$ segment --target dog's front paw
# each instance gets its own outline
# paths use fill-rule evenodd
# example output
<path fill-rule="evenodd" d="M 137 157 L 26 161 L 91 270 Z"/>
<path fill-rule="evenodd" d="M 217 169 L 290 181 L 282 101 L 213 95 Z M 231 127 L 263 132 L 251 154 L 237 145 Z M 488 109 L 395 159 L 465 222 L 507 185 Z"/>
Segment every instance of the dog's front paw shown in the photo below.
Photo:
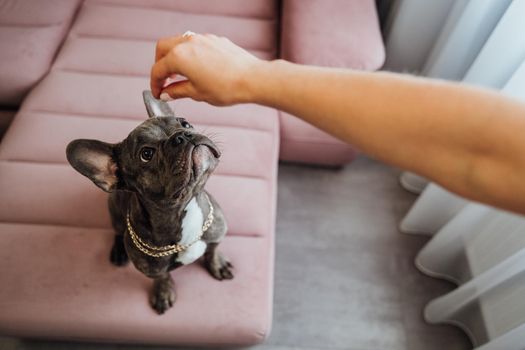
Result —
<path fill-rule="evenodd" d="M 211 259 L 205 262 L 206 267 L 209 272 L 212 276 L 218 280 L 233 279 L 234 276 L 232 271 L 233 265 L 220 253 L 216 251 L 216 255 Z"/>
<path fill-rule="evenodd" d="M 123 266 L 127 264 L 129 260 L 127 253 L 125 249 L 123 241 L 123 237 L 120 235 L 116 235 L 114 244 L 111 250 L 110 256 L 110 260 L 113 265 L 118 266 Z"/>
<path fill-rule="evenodd" d="M 170 277 L 169 279 L 163 278 L 165 279 L 155 279 L 153 289 L 150 299 L 150 303 L 152 307 L 159 315 L 162 314 L 170 308 L 172 307 L 175 301 L 176 297 L 175 293 L 173 289 L 173 282 Z"/>

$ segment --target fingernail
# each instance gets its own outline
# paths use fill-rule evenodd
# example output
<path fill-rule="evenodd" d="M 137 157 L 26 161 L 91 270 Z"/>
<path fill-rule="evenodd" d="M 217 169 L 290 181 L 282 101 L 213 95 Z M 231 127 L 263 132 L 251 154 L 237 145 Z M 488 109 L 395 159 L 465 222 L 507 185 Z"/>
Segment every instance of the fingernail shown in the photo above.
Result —
<path fill-rule="evenodd" d="M 174 99 L 166 92 L 162 92 L 160 96 L 160 100 L 164 101 L 166 102 L 171 101 Z"/>

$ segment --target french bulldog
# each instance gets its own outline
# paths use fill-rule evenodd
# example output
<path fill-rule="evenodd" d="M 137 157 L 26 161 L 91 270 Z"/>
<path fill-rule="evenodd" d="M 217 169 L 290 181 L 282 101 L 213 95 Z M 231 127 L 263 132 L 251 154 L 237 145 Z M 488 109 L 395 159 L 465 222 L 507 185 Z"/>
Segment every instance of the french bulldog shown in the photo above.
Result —
<path fill-rule="evenodd" d="M 228 230 L 222 210 L 214 198 L 203 189 L 207 180 L 218 164 L 220 155 L 219 149 L 208 137 L 195 131 L 185 119 L 176 117 L 173 111 L 167 103 L 154 98 L 150 91 L 143 91 L 143 98 L 149 118 L 137 127 L 120 143 L 112 144 L 96 140 L 78 139 L 69 143 L 66 152 L 67 158 L 72 167 L 95 183 L 98 187 L 109 193 L 109 208 L 112 224 L 116 234 L 110 256 L 110 262 L 117 266 L 124 266 L 130 259 L 137 269 L 153 280 L 153 288 L 150 297 L 150 304 L 158 314 L 162 314 L 172 306 L 175 300 L 174 283 L 169 272 L 178 267 L 192 263 L 203 256 L 204 265 L 211 275 L 218 280 L 233 279 L 232 264 L 216 249 Z"/>

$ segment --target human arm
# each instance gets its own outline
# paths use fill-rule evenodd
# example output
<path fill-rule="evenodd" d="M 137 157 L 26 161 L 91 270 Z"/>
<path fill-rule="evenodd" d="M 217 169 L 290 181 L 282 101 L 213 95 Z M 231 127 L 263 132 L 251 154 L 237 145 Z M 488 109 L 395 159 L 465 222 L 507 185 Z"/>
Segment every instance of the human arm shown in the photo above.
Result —
<path fill-rule="evenodd" d="M 270 62 L 260 61 L 224 38 L 199 35 L 185 39 L 178 38 L 175 44 L 159 42 L 157 60 L 152 70 L 152 90 L 159 97 L 163 81 L 169 75 L 178 73 L 187 77 L 189 81 L 168 86 L 164 91 L 176 98 L 189 97 L 219 105 L 252 102 L 276 108 L 291 113 L 341 139 L 352 144 L 373 157 L 422 175 L 465 197 L 525 214 L 525 183 L 521 180 L 525 172 L 525 105 L 493 91 L 440 81 L 382 72 L 371 73 L 340 69 L 302 66 L 279 60 Z"/>

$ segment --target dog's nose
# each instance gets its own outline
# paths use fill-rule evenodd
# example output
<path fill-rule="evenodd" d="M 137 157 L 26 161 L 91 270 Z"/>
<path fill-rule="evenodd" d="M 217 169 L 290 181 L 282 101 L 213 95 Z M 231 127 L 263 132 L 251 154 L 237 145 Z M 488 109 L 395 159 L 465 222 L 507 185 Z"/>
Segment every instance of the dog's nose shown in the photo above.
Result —
<path fill-rule="evenodd" d="M 177 146 L 187 142 L 188 141 L 189 141 L 193 138 L 193 134 L 192 134 L 188 132 L 185 132 L 177 134 L 173 136 L 172 135 L 171 141 L 173 145 Z"/>

